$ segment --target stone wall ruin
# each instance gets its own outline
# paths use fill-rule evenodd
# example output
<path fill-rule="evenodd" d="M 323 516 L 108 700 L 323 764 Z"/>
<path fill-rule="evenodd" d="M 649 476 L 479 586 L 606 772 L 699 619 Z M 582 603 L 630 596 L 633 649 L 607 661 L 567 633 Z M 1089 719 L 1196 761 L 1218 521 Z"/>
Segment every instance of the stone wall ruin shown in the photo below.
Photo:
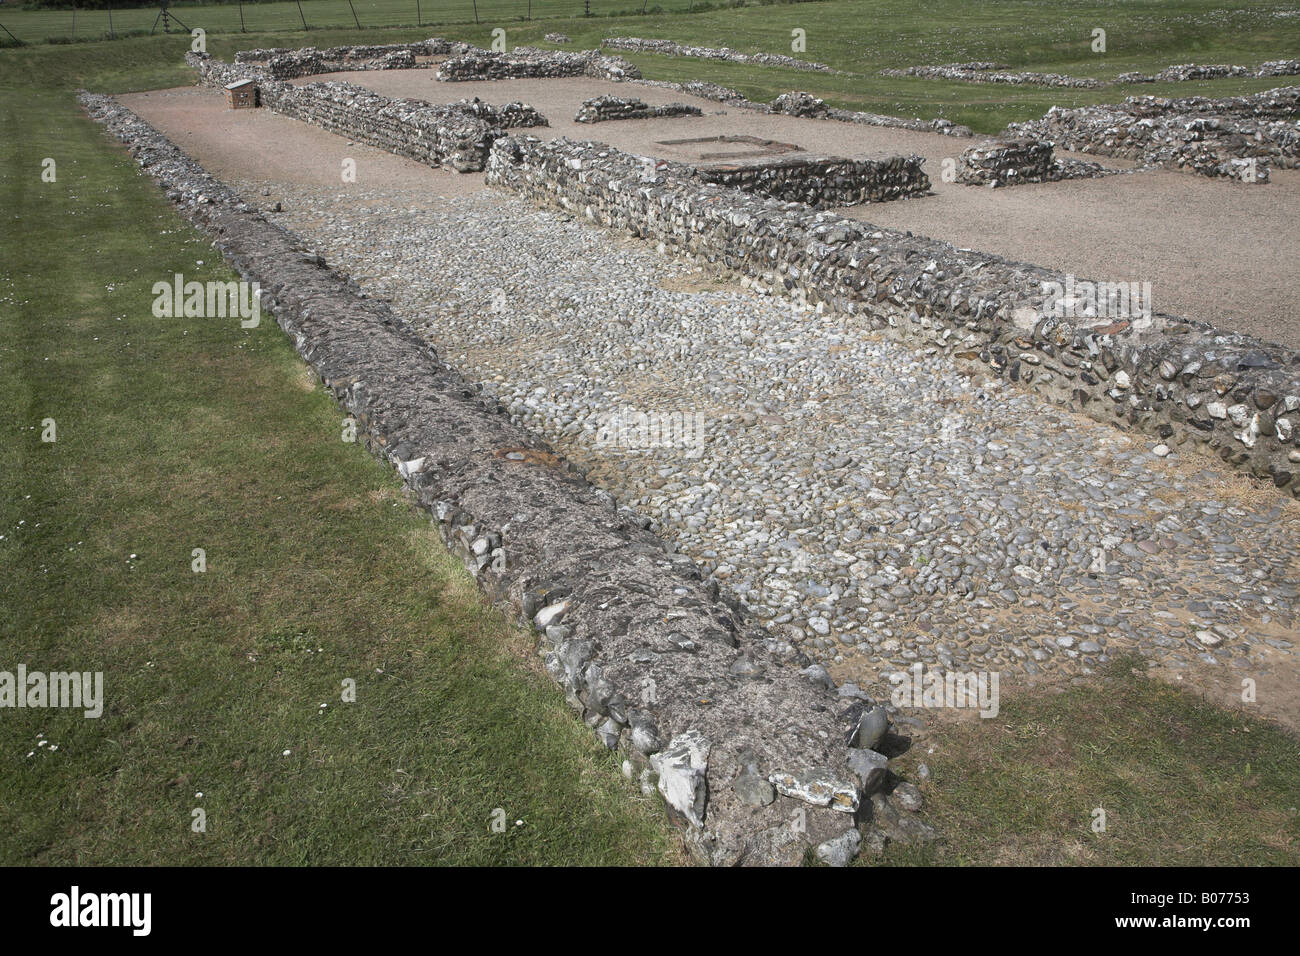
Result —
<path fill-rule="evenodd" d="M 617 37 L 601 40 L 601 47 L 631 52 L 647 53 L 678 57 L 686 57 L 818 72 L 836 72 L 826 64 L 795 58 L 787 55 L 762 53 L 748 54 L 725 47 L 715 48 L 687 45 L 668 40 L 633 37 Z"/>
<path fill-rule="evenodd" d="M 957 164 L 956 183 L 994 187 L 1034 183 L 1054 182 L 1066 179 L 1095 178 L 1120 172 L 1094 163 L 1054 158 L 1053 144 L 1047 141 L 1021 138 L 990 141 L 973 146 L 963 152 Z"/>
<path fill-rule="evenodd" d="M 913 812 L 921 807 L 915 792 L 893 792 L 887 757 L 874 749 L 888 731 L 887 710 L 850 683 L 837 689 L 825 671 L 725 599 L 686 556 L 675 553 L 645 528 L 643 520 L 591 485 L 449 366 L 382 301 L 365 297 L 292 233 L 273 223 L 111 97 L 82 93 L 81 104 L 129 149 L 183 215 L 208 234 L 227 261 L 248 281 L 260 283 L 265 307 L 357 425 L 367 448 L 396 467 L 416 503 L 431 514 L 438 533 L 487 595 L 537 634 L 546 669 L 563 688 L 568 703 L 649 794 L 657 792 L 696 859 L 718 865 L 799 864 L 808 856 L 841 866 L 865 848 L 878 853 L 888 840 L 915 842 L 935 835 Z"/>
<path fill-rule="evenodd" d="M 902 199 L 928 194 L 931 184 L 923 168 L 924 158 L 916 156 L 872 160 L 803 154 L 695 165 L 694 176 L 701 181 L 787 202 L 796 202 L 819 208 L 840 207 Z"/>
<path fill-rule="evenodd" d="M 1170 98 L 1134 96 L 1115 106 L 1068 108 L 1054 107 L 1040 120 L 1009 125 L 1006 135 L 1049 140 L 1065 150 L 1135 159 L 1146 165 L 1186 170 L 1209 176 L 1238 178 L 1248 182 L 1265 182 L 1270 164 L 1286 169 L 1300 166 L 1300 87 L 1283 87 L 1251 95 L 1216 99 L 1202 97 Z"/>
<path fill-rule="evenodd" d="M 517 47 L 509 53 L 475 49 L 445 61 L 437 68 L 437 79 L 449 82 L 529 78 L 557 78 L 585 76 L 616 81 L 641 78 L 641 73 L 635 66 L 620 57 L 605 55 L 596 50 L 576 52 L 545 50 L 527 47 Z"/>
<path fill-rule="evenodd" d="M 262 104 L 274 111 L 431 166 L 449 168 L 461 173 L 484 170 L 490 145 L 508 129 L 546 125 L 546 120 L 533 107 L 517 102 L 498 107 L 475 100 L 439 105 L 411 99 L 394 99 L 353 84 L 334 82 L 294 85 L 270 77 L 259 67 L 230 65 L 193 52 L 186 59 L 207 85 L 222 86 L 234 79 L 256 78 Z"/>
<path fill-rule="evenodd" d="M 1070 276 L 819 211 L 705 183 L 663 164 L 649 170 L 643 160 L 603 145 L 513 136 L 497 140 L 489 157 L 487 181 L 539 203 L 551 205 L 742 276 L 742 283 L 760 292 L 783 292 L 824 308 L 865 316 L 874 327 L 1033 388 L 1057 403 L 1169 443 L 1201 447 L 1239 469 L 1300 497 L 1300 372 L 1297 352 L 1175 316 L 1113 307 L 1127 288 L 1077 281 Z"/>
<path fill-rule="evenodd" d="M 703 113 L 698 107 L 677 103 L 659 106 L 650 106 L 640 99 L 629 97 L 618 97 L 603 95 L 585 101 L 575 116 L 575 122 L 587 124 L 621 120 L 663 118 L 682 116 L 699 116 Z"/>

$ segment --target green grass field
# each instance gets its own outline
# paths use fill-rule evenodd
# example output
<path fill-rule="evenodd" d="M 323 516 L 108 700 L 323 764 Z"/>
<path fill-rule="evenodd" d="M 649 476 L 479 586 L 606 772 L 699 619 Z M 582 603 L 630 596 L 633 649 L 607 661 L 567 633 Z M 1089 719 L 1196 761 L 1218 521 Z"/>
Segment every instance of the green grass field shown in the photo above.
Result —
<path fill-rule="evenodd" d="M 178 19 L 172 31 L 201 28 L 210 33 L 226 32 L 255 33 L 332 29 L 369 30 L 383 27 L 475 23 L 498 25 L 522 20 L 582 17 L 587 7 L 582 0 L 418 0 L 337 0 L 290 0 L 286 2 L 245 3 L 241 11 L 239 3 L 171 3 L 168 10 Z M 165 30 L 158 18 L 159 6 L 122 5 L 118 10 L 82 10 L 60 9 L 0 9 L 0 21 L 22 42 L 98 40 L 113 35 L 155 31 L 161 35 Z M 640 12 L 644 5 L 636 0 L 590 0 L 591 15 L 600 17 Z M 669 12 L 688 11 L 692 0 L 656 0 L 647 6 Z M 301 37 L 293 45 L 308 45 L 315 38 Z"/>
<path fill-rule="evenodd" d="M 99 721 L 60 711 L 0 710 L 0 863 L 437 863 L 441 864 L 676 863 L 683 859 L 657 807 L 628 784 L 538 667 L 530 639 L 486 607 L 387 469 L 340 436 L 341 414 L 271 321 L 247 331 L 232 323 L 155 319 L 151 283 L 179 271 L 196 280 L 234 277 L 206 241 L 177 216 L 151 181 L 77 109 L 72 90 L 127 91 L 190 83 L 181 37 L 0 50 L 0 394 L 6 438 L 0 454 L 0 668 L 104 670 L 108 706 Z M 922 851 L 892 851 L 887 863 L 1295 863 L 1300 857 L 1300 746 L 1294 736 L 1256 717 L 1218 709 L 1117 667 L 1088 686 L 1007 703 L 1001 720 L 945 732 L 935 754 L 905 754 L 902 769 L 926 760 L 935 774 L 926 795 L 943 842 Z M 826 42 L 809 26 L 809 57 L 862 68 L 856 80 L 638 56 L 653 77 L 708 76 L 760 96 L 797 86 L 872 109 L 902 101 L 912 113 L 981 118 L 986 127 L 1019 110 L 1043 111 L 1053 91 L 1035 91 L 1007 106 L 989 87 L 869 79 L 876 66 L 979 57 L 1001 49 L 1014 64 L 1083 73 L 1088 58 L 1035 32 L 1044 3 L 960 5 L 971 15 L 939 25 L 897 3 L 900 22 L 878 29 L 857 14 L 867 4 L 833 3 L 569 24 L 574 39 L 631 33 L 771 50 L 800 18 L 816 18 Z M 1190 28 L 1209 5 L 1142 3 L 1103 8 L 1183 24 L 1096 68 L 1105 72 L 1194 60 L 1254 61 L 1285 55 L 1287 41 L 1240 29 L 1219 34 Z M 214 36 L 210 51 L 301 43 L 301 33 Z M 418 38 L 430 30 L 366 31 L 366 43 Z M 1089 810 L 1101 804 L 1111 816 L 1108 836 L 1091 833 Z M 319 46 L 355 41 L 356 30 L 312 33 Z M 510 42 L 528 42 L 556 25 L 520 24 Z M 342 679 L 358 681 L 357 703 L 340 701 Z M 483 27 L 439 31 L 486 43 Z M 507 834 L 488 830 L 495 808 L 509 817 Z M 57 420 L 57 442 L 40 442 L 43 419 Z M 192 549 L 206 549 L 208 571 L 191 571 Z M 207 833 L 191 832 L 193 809 L 207 811 Z M 57 182 L 40 181 L 43 159 L 57 161 Z M 1186 92 L 1229 88 L 1222 83 L 1181 85 Z"/>

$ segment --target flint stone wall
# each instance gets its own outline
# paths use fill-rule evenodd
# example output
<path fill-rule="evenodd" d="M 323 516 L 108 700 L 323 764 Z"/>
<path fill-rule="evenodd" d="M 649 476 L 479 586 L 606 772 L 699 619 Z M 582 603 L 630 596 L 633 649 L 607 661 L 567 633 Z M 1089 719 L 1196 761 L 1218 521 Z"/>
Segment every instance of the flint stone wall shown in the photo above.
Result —
<path fill-rule="evenodd" d="M 632 37 L 616 37 L 602 40 L 601 47 L 626 51 L 648 53 L 679 57 L 687 57 L 819 72 L 835 72 L 831 67 L 822 63 L 804 60 L 785 55 L 764 53 L 748 54 L 728 48 L 711 48 L 686 45 L 667 40 Z"/>
<path fill-rule="evenodd" d="M 641 78 L 641 73 L 634 65 L 620 57 L 606 56 L 595 50 L 576 52 L 545 50 L 527 47 L 518 47 L 506 53 L 476 49 L 444 61 L 435 73 L 438 80 L 451 82 L 527 78 L 558 78 L 587 76 L 616 81 Z"/>
<path fill-rule="evenodd" d="M 575 115 L 575 122 L 589 124 L 609 121 L 703 115 L 699 107 L 678 103 L 659 106 L 650 106 L 640 99 L 609 96 L 599 96 L 585 101 Z"/>
<path fill-rule="evenodd" d="M 782 291 L 824 307 L 868 318 L 873 327 L 1034 388 L 1053 401 L 1170 443 L 1200 446 L 1234 466 L 1300 497 L 1300 379 L 1300 353 L 1242 335 L 1221 333 L 1206 324 L 1160 313 L 1118 319 L 1057 316 L 1044 283 L 1070 283 L 1059 273 L 822 212 L 700 182 L 662 165 L 651 178 L 643 161 L 603 145 L 513 136 L 496 141 L 489 158 L 487 180 L 537 202 L 559 206 L 594 222 L 659 243 L 661 247 L 743 275 L 742 282 L 761 292 Z"/>
<path fill-rule="evenodd" d="M 1111 85 L 1110 81 L 1059 74 L 1028 71 L 1009 71 L 1005 65 L 981 61 L 882 70 L 881 74 L 887 76 L 912 76 L 965 82 L 1076 88 L 1098 88 Z M 1189 81 L 1228 77 L 1264 77 L 1300 74 L 1300 59 L 1268 61 L 1256 68 L 1233 65 L 1209 65 L 1183 64 L 1171 66 L 1152 75 L 1134 71 L 1118 75 L 1114 82 L 1122 84 Z"/>
<path fill-rule="evenodd" d="M 702 181 L 788 202 L 796 202 L 819 208 L 850 206 L 866 203 L 891 201 L 927 194 L 932 184 L 922 168 L 925 160 L 920 156 L 897 157 L 876 161 L 812 155 L 798 155 L 734 162 L 696 165 L 695 176 Z"/>
<path fill-rule="evenodd" d="M 719 597 L 715 582 L 704 582 L 691 559 L 667 550 L 638 517 L 592 486 L 450 367 L 384 303 L 365 297 L 293 234 L 272 223 L 113 98 L 80 93 L 82 105 L 127 147 L 185 217 L 205 231 L 233 268 L 263 288 L 262 302 L 345 410 L 357 419 L 366 447 L 395 466 L 418 505 L 430 512 L 440 535 L 487 594 L 540 632 L 548 672 L 562 685 L 569 703 L 608 747 L 621 751 L 647 787 L 657 787 L 695 856 L 714 864 L 798 864 L 807 851 L 840 863 L 858 851 L 861 825 L 868 846 L 933 837 L 933 831 L 876 788 L 886 781 L 884 756 L 844 742 L 877 741 L 885 714 L 851 684 L 834 691 L 827 673 Z M 796 809 L 807 814 L 804 832 L 790 826 Z"/>
<path fill-rule="evenodd" d="M 628 81 L 663 89 L 670 89 L 744 109 L 943 134 L 970 137 L 972 130 L 943 119 L 928 121 L 831 108 L 808 93 L 794 91 L 780 96 L 769 104 L 753 103 L 737 91 L 708 81 L 668 82 L 643 79 L 638 69 L 622 58 L 605 56 L 597 50 L 570 52 L 521 47 L 505 55 L 465 44 L 434 38 L 414 44 L 293 50 L 282 48 L 245 51 L 236 54 L 236 64 L 259 64 L 265 70 L 270 59 L 283 56 L 280 72 L 308 75 L 307 71 L 322 72 L 391 68 L 388 60 L 373 61 L 377 57 L 408 52 L 415 56 L 452 53 L 453 57 L 439 67 L 438 80 L 461 81 L 492 79 L 593 76 L 614 81 Z M 430 66 L 417 63 L 416 68 Z"/>
<path fill-rule="evenodd" d="M 333 82 L 294 85 L 269 77 L 261 68 L 226 64 L 192 52 L 186 59 L 198 72 L 202 81 L 220 87 L 235 78 L 255 77 L 262 104 L 273 111 L 347 136 L 353 139 L 435 167 L 443 166 L 459 172 L 482 171 L 492 142 L 508 129 L 546 125 L 546 120 L 533 107 L 517 102 L 498 107 L 475 100 L 437 106 L 420 100 L 391 98 L 352 84 Z"/>
<path fill-rule="evenodd" d="M 235 53 L 235 63 L 261 63 L 280 55 L 316 53 L 323 58 L 333 60 L 358 60 L 379 58 L 392 53 L 410 53 L 416 56 L 428 56 L 458 54 L 475 48 L 470 44 L 436 37 L 410 43 L 360 45 L 345 45 L 318 50 L 314 48 L 276 48 L 241 50 Z"/>
<path fill-rule="evenodd" d="M 909 119 L 865 112 L 845 110 L 828 106 L 825 102 L 809 93 L 801 91 L 792 91 L 780 95 L 768 104 L 754 104 L 746 100 L 735 105 L 771 113 L 779 113 L 798 117 L 833 120 L 858 124 L 904 129 L 922 132 L 936 132 L 945 135 L 968 137 L 974 135 L 970 129 L 943 119 L 925 121 L 918 119 Z"/>
<path fill-rule="evenodd" d="M 1086 89 L 1106 86 L 1103 81 L 1060 74 L 1028 71 L 1020 72 L 1006 72 L 991 63 L 966 63 L 931 66 L 916 66 L 900 69 L 886 69 L 881 71 L 881 75 L 899 77 L 908 76 L 950 80 L 963 82 L 1037 86 Z"/>
<path fill-rule="evenodd" d="M 1270 164 L 1289 169 L 1300 165 L 1300 86 L 1288 87 L 1251 95 L 1214 100 L 1202 97 L 1172 99 L 1147 96 L 1130 97 L 1118 106 L 1070 108 L 1053 107 L 1041 120 L 1009 125 L 1008 136 L 1047 139 L 1066 150 L 1136 159 L 1147 165 L 1191 170 L 1204 175 L 1243 178 L 1247 171 L 1259 182 L 1266 181 Z"/>
<path fill-rule="evenodd" d="M 1152 75 L 1135 72 L 1124 73 L 1117 77 L 1117 82 L 1129 83 L 1177 82 L 1226 77 L 1268 77 L 1300 74 L 1300 59 L 1267 61 L 1255 69 L 1234 65 L 1209 65 L 1183 64 L 1171 66 Z"/>
<path fill-rule="evenodd" d="M 334 47 L 321 50 L 311 47 L 296 49 L 278 48 L 238 51 L 235 56 L 235 64 L 261 64 L 271 76 L 277 79 L 291 79 L 303 76 L 337 72 L 394 69 L 428 69 L 434 64 L 416 59 L 437 55 L 462 54 L 477 48 L 469 44 L 437 38 L 406 44 L 363 45 Z"/>
<path fill-rule="evenodd" d="M 1121 172 L 1092 163 L 1054 158 L 1053 144 L 1045 141 L 1021 138 L 1013 140 L 999 140 L 979 144 L 964 151 L 958 162 L 956 181 L 963 184 L 996 187 L 1033 183 L 1053 182 L 1065 179 L 1094 178 Z"/>

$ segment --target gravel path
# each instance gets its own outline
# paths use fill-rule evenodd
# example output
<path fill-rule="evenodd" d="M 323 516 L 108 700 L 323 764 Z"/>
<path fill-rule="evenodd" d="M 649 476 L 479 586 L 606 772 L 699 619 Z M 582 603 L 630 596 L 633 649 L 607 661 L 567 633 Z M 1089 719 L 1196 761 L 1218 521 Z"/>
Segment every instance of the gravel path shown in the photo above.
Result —
<path fill-rule="evenodd" d="M 842 678 L 869 685 L 912 663 L 1028 674 L 1084 673 L 1120 651 L 1136 648 L 1167 669 L 1212 667 L 1252 674 L 1293 666 L 1300 567 L 1300 507 L 1199 458 L 1155 455 L 1149 445 L 998 382 L 972 380 L 939 355 L 918 353 L 845 321 L 758 295 L 560 213 L 537 210 L 501 193 L 435 198 L 424 189 L 351 190 L 280 184 L 267 197 L 261 180 L 236 185 L 261 203 L 284 202 L 279 220 L 318 244 L 318 250 L 374 294 L 388 297 L 454 365 L 500 398 L 515 418 L 542 435 L 717 577 L 726 589 Z M 656 437 L 635 426 L 641 413 L 668 427 L 669 447 L 646 447 Z"/>

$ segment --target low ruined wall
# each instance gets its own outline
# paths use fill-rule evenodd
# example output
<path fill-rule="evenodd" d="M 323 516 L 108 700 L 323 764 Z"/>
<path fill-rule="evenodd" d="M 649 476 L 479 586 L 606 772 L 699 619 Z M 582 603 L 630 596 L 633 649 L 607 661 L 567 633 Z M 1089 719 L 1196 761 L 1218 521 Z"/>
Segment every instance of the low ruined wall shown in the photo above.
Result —
<path fill-rule="evenodd" d="M 1036 389 L 1050 399 L 1175 445 L 1201 446 L 1235 466 L 1300 497 L 1300 481 L 1292 480 L 1300 465 L 1300 358 L 1295 351 L 1157 312 L 1116 317 L 1113 309 L 1089 308 L 1089 285 L 1055 272 L 799 206 L 781 203 L 681 176 L 669 165 L 648 170 L 643 160 L 604 146 L 513 136 L 496 141 L 489 158 L 488 181 L 540 203 L 556 205 L 609 227 L 660 243 L 661 247 L 737 273 L 757 291 L 782 291 L 838 311 L 866 316 L 873 326 Z"/>
<path fill-rule="evenodd" d="M 447 544 L 488 596 L 538 632 L 548 671 L 562 687 L 571 707 L 649 792 L 658 791 L 696 857 L 714 864 L 798 864 L 809 850 L 827 862 L 846 863 L 863 843 L 878 851 L 886 840 L 927 840 L 934 835 L 889 789 L 888 760 L 872 748 L 885 730 L 885 712 L 851 684 L 837 690 L 824 671 L 719 597 L 716 582 L 704 582 L 691 559 L 669 551 L 638 517 L 592 486 L 450 367 L 384 303 L 364 296 L 293 234 L 267 220 L 148 125 L 108 97 L 81 93 L 83 106 L 123 142 L 184 215 L 206 232 L 229 263 L 263 290 L 261 301 L 350 416 L 369 449 L 394 465 Z"/>
<path fill-rule="evenodd" d="M 966 150 L 959 159 L 956 172 L 956 182 L 966 185 L 1000 187 L 1034 183 L 1055 182 L 1068 179 L 1092 178 L 1132 172 L 1105 167 L 1096 163 L 1055 157 L 1052 142 L 1021 138 L 997 140 L 981 143 Z"/>
<path fill-rule="evenodd" d="M 694 175 L 702 181 L 788 202 L 798 202 L 820 208 L 849 206 L 866 203 L 890 201 L 927 194 L 932 184 L 923 169 L 924 159 L 918 156 L 894 157 L 883 160 L 862 160 L 811 155 L 798 155 L 696 166 Z"/>
<path fill-rule="evenodd" d="M 826 119 L 863 125 L 868 125 L 911 130 L 921 132 L 935 132 L 947 135 L 969 137 L 973 135 L 970 129 L 942 119 L 927 121 L 829 107 L 824 101 L 807 92 L 792 91 L 780 95 L 768 104 L 754 104 L 744 99 L 735 105 L 756 110 L 805 118 Z"/>
<path fill-rule="evenodd" d="M 609 96 L 598 96 L 584 102 L 575 116 L 575 122 L 589 124 L 609 121 L 686 116 L 699 116 L 703 113 L 698 107 L 677 103 L 659 106 L 650 106 L 640 99 Z"/>
<path fill-rule="evenodd" d="M 297 49 L 277 48 L 238 51 L 235 56 L 235 64 L 260 64 L 271 77 L 278 79 L 290 79 L 327 73 L 353 71 L 430 68 L 433 64 L 427 61 L 417 62 L 417 57 L 424 58 L 437 55 L 463 54 L 477 48 L 469 44 L 438 38 L 406 44 L 360 45 L 318 49 L 311 47 Z"/>
<path fill-rule="evenodd" d="M 635 66 L 620 57 L 606 56 L 596 51 L 568 52 L 519 47 L 509 52 L 475 50 L 445 61 L 438 67 L 437 79 L 450 82 L 526 78 L 557 78 L 587 76 L 615 81 L 640 78 L 641 73 Z"/>
<path fill-rule="evenodd" d="M 1023 182 L 1048 182 L 1056 168 L 1056 158 L 1053 154 L 1052 144 L 1039 139 L 1005 139 L 970 147 L 957 162 L 957 181 L 969 186 L 1013 186 Z"/>
<path fill-rule="evenodd" d="M 194 53 L 186 57 L 205 83 L 220 86 L 239 78 L 256 78 L 262 105 L 277 112 L 431 166 L 443 166 L 462 172 L 483 170 L 490 145 L 508 129 L 546 125 L 546 120 L 533 108 L 519 102 L 497 107 L 476 100 L 440 105 L 409 99 L 393 99 L 352 84 L 334 82 L 294 85 L 267 76 L 262 68 L 245 65 L 232 66 Z"/>
<path fill-rule="evenodd" d="M 980 144 L 964 151 L 958 162 L 956 181 L 964 184 L 993 186 L 1048 181 L 1054 172 L 1054 152 L 1051 142 L 1021 138 Z"/>
<path fill-rule="evenodd" d="M 798 59 L 787 55 L 762 53 L 748 54 L 725 47 L 719 48 L 702 47 L 686 45 L 667 40 L 632 37 L 617 37 L 601 40 L 601 47 L 632 52 L 648 53 L 679 57 L 686 57 L 818 72 L 835 72 L 831 67 L 822 63 Z"/>
<path fill-rule="evenodd" d="M 1134 72 L 1125 73 L 1117 76 L 1117 82 L 1130 83 L 1179 82 L 1228 77 L 1268 77 L 1300 74 L 1300 59 L 1267 61 L 1257 68 L 1234 65 L 1208 65 L 1186 64 L 1174 65 L 1151 75 Z"/>
<path fill-rule="evenodd" d="M 1060 74 L 1027 71 L 1008 72 L 991 63 L 958 63 L 933 66 L 914 66 L 902 69 L 886 69 L 881 71 L 882 75 L 900 77 L 909 76 L 965 82 L 1084 89 L 1099 88 L 1106 85 L 1103 81 Z"/>
<path fill-rule="evenodd" d="M 1202 97 L 1171 99 L 1147 96 L 1131 97 L 1118 106 L 1067 108 L 1053 107 L 1041 120 L 1009 125 L 1009 136 L 1052 140 L 1061 149 L 1135 159 L 1147 165 L 1190 170 L 1204 175 L 1239 178 L 1256 182 L 1266 181 L 1269 165 L 1294 169 L 1300 162 L 1300 86 L 1272 90 L 1252 95 L 1214 100 Z"/>
<path fill-rule="evenodd" d="M 1150 75 L 1136 71 L 1120 74 L 1112 81 L 1050 73 L 1027 71 L 1011 71 L 1004 65 L 992 62 L 970 62 L 882 70 L 881 75 L 898 77 L 909 76 L 965 82 L 1039 86 L 1086 89 L 1106 87 L 1113 83 L 1122 84 L 1188 81 L 1232 77 L 1268 77 L 1300 74 L 1300 59 L 1267 61 L 1257 68 L 1234 65 L 1208 65 L 1186 64 L 1175 65 Z"/>

